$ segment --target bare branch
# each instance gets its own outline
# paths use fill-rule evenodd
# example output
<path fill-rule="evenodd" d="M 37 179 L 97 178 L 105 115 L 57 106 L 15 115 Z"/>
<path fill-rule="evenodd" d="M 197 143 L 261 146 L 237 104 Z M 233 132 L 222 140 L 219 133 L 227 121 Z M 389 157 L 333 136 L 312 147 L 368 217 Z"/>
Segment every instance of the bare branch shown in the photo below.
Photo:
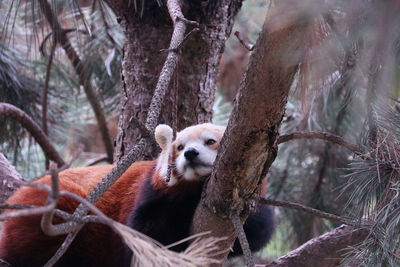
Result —
<path fill-rule="evenodd" d="M 19 210 L 24 209 L 28 209 L 38 207 L 38 206 L 33 205 L 17 204 L 10 204 L 4 203 L 6 204 L 0 204 L 0 210 L 12 209 Z"/>
<path fill-rule="evenodd" d="M 47 65 L 46 70 L 46 74 L 45 83 L 42 94 L 42 127 L 45 134 L 48 135 L 47 116 L 48 93 L 51 68 L 54 55 L 56 47 L 56 41 L 53 37 L 53 41 L 50 54 L 49 56 Z"/>
<path fill-rule="evenodd" d="M 50 211 L 53 209 L 54 209 L 54 205 L 50 204 L 50 205 L 43 206 L 26 209 L 18 210 L 19 211 L 8 212 L 4 214 L 0 215 L 0 221 L 2 221 L 10 219 L 19 217 L 23 217 L 35 215 L 40 215 Z"/>
<path fill-rule="evenodd" d="M 298 248 L 292 251 L 269 264 L 265 265 L 265 267 L 279 267 L 294 266 L 298 267 L 317 266 L 332 267 L 337 266 L 343 256 L 347 252 L 343 250 L 357 244 L 363 240 L 368 235 L 368 231 L 364 229 L 355 229 L 351 226 L 343 225 L 325 234 L 310 240 Z"/>
<path fill-rule="evenodd" d="M 57 44 L 54 34 L 53 36 L 53 40 L 50 54 L 48 60 L 47 66 L 46 69 L 46 74 L 45 83 L 42 94 L 42 124 L 43 132 L 47 135 L 48 135 L 47 114 L 48 94 L 49 85 L 51 69 L 52 64 L 55 51 Z M 46 161 L 45 166 L 47 170 L 49 166 L 49 160 L 46 156 Z"/>
<path fill-rule="evenodd" d="M 243 228 L 243 224 L 240 218 L 238 213 L 234 213 L 231 215 L 231 219 L 233 224 L 240 243 L 241 248 L 242 248 L 244 260 L 247 267 L 252 267 L 255 265 L 254 262 L 247 238 Z"/>
<path fill-rule="evenodd" d="M 108 160 L 108 156 L 106 155 L 102 155 L 98 157 L 93 159 L 86 165 L 87 167 L 96 165 L 97 164 L 101 162 L 106 161 Z"/>
<path fill-rule="evenodd" d="M 279 136 L 277 143 L 279 144 L 293 140 L 298 139 L 317 139 L 326 140 L 331 142 L 345 147 L 357 155 L 363 158 L 365 157 L 365 156 L 362 150 L 357 146 L 350 143 L 346 141 L 341 137 L 327 132 L 317 132 L 311 131 L 313 132 L 296 132 Z"/>
<path fill-rule="evenodd" d="M 44 266 L 45 267 L 51 267 L 56 264 L 61 257 L 62 257 L 69 247 L 79 232 L 80 228 L 74 232 L 71 232 L 66 238 L 63 242 L 60 247 L 53 256 Z"/>
<path fill-rule="evenodd" d="M 240 33 L 239 31 L 235 31 L 234 35 L 235 35 L 241 44 L 249 51 L 253 51 L 254 49 L 254 45 L 250 46 L 249 44 L 245 43 L 245 41 L 241 38 Z"/>
<path fill-rule="evenodd" d="M 58 173 L 55 167 L 54 166 L 50 166 L 51 178 L 51 191 L 48 195 L 48 197 L 46 203 L 48 205 L 52 205 L 53 207 L 50 211 L 43 214 L 41 221 L 41 228 L 46 235 L 54 236 L 57 235 L 56 226 L 55 228 L 52 222 L 53 222 L 54 211 L 58 200 L 60 195 L 59 194 L 59 188 Z"/>
<path fill-rule="evenodd" d="M 339 222 L 348 225 L 353 225 L 355 224 L 346 219 L 336 215 L 325 212 L 297 203 L 290 202 L 286 201 L 282 201 L 270 199 L 261 198 L 260 203 L 266 204 L 268 205 L 281 207 L 286 208 L 293 209 L 305 212 L 315 216 Z"/>
<path fill-rule="evenodd" d="M 16 121 L 22 125 L 33 137 L 38 144 L 39 144 L 47 158 L 57 163 L 57 165 L 60 167 L 66 164 L 53 146 L 50 140 L 42 130 L 25 112 L 18 108 L 10 104 L 4 103 L 0 103 L 0 116 L 2 115 L 10 118 Z"/>
<path fill-rule="evenodd" d="M 66 221 L 74 221 L 82 223 L 87 223 L 92 222 L 101 223 L 101 221 L 97 216 L 93 215 L 88 215 L 81 218 L 77 218 L 66 212 L 58 209 L 54 209 L 54 215 L 55 215 L 61 218 Z M 11 210 L 13 209 L 18 210 L 36 208 L 41 206 L 34 205 L 16 204 L 9 204 L 5 203 L 7 204 L 0 204 L 0 210 L 7 210 L 7 209 Z"/>
<path fill-rule="evenodd" d="M 60 168 L 57 169 L 57 172 L 60 172 L 67 169 L 71 167 L 73 163 L 77 160 L 83 151 L 83 145 L 81 144 L 72 156 L 72 157 L 69 162 Z"/>

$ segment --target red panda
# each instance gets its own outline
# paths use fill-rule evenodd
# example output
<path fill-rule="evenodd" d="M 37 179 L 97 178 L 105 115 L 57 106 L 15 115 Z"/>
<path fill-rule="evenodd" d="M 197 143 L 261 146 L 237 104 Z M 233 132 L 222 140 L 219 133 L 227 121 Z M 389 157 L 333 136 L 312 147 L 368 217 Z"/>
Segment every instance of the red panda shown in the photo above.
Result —
<path fill-rule="evenodd" d="M 205 178 L 211 173 L 219 144 L 226 128 L 207 123 L 189 127 L 178 133 L 175 141 L 172 144 L 172 129 L 167 125 L 158 125 L 155 136 L 162 150 L 156 161 L 143 161 L 134 163 L 103 196 L 95 205 L 108 216 L 147 235 L 165 245 L 173 243 L 189 236 L 191 223 L 195 209 L 199 203 Z M 31 216 L 11 219 L 4 222 L 0 238 L 0 258 L 8 262 L 13 266 L 42 266 L 51 258 L 62 243 L 66 236 L 45 236 L 40 227 L 41 216 Z M 116 234 L 105 225 L 90 223 L 84 226 L 66 253 L 57 264 L 57 266 L 130 266 L 131 253 Z M 112 165 L 70 169 L 59 173 L 60 190 L 68 190 L 84 198 L 104 176 L 112 170 Z M 268 241 L 273 231 L 273 214 L 267 206 L 260 206 L 257 212 L 249 216 L 244 228 L 249 240 L 250 248 L 255 251 L 263 247 Z M 31 187 L 22 187 L 6 202 L 14 204 L 44 205 L 47 198 L 47 192 Z M 58 201 L 57 208 L 72 213 L 78 205 L 76 201 L 63 197 Z M 189 245 L 184 243 L 172 248 L 175 252 L 184 250 Z M 236 241 L 231 255 L 236 255 L 242 253 Z M 36 182 L 50 184 L 50 176 L 45 176 Z M 52 223 L 62 223 L 61 219 L 56 217 Z"/>

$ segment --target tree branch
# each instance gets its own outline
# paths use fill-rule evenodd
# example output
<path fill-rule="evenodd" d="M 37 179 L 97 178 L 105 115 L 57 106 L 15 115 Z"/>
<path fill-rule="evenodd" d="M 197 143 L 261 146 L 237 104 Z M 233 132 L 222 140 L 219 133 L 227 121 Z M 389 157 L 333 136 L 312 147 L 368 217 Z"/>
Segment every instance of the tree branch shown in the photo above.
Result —
<path fill-rule="evenodd" d="M 16 121 L 22 125 L 32 135 L 36 142 L 40 145 L 46 157 L 53 161 L 57 163 L 58 167 L 61 167 L 66 164 L 51 143 L 49 139 L 42 130 L 25 112 L 18 108 L 10 104 L 4 103 L 0 103 L 0 116 L 2 115 L 12 119 Z"/>
<path fill-rule="evenodd" d="M 56 40 L 54 35 L 53 34 L 51 49 L 46 69 L 46 74 L 45 83 L 42 94 L 42 125 L 43 131 L 47 136 L 48 134 L 47 115 L 48 95 L 49 84 L 50 78 L 51 68 L 55 51 L 57 44 Z M 45 165 L 46 169 L 47 170 L 49 166 L 49 160 L 46 156 L 46 161 Z"/>
<path fill-rule="evenodd" d="M 340 260 L 346 252 L 344 249 L 355 245 L 365 239 L 368 234 L 368 231 L 364 229 L 355 229 L 351 226 L 343 225 L 325 234 L 310 240 L 298 248 L 292 251 L 269 264 L 265 265 L 265 267 L 280 267 L 293 266 L 300 267 L 317 266 L 332 267 L 337 266 L 340 262 Z"/>
<path fill-rule="evenodd" d="M 235 229 L 236 234 L 240 243 L 241 248 L 242 248 L 244 260 L 247 267 L 252 267 L 255 265 L 246 235 L 243 228 L 243 224 L 239 216 L 239 214 L 235 213 L 231 215 L 231 219 Z"/>
<path fill-rule="evenodd" d="M 357 146 L 350 143 L 346 141 L 341 137 L 327 132 L 318 132 L 313 131 L 309 132 L 296 132 L 279 136 L 277 143 L 279 144 L 293 140 L 298 139 L 319 139 L 328 141 L 345 147 L 357 155 L 363 158 L 365 157 L 364 152 Z"/>
<path fill-rule="evenodd" d="M 100 156 L 95 158 L 90 161 L 86 164 L 87 167 L 96 165 L 97 164 L 104 161 L 107 161 L 108 158 L 107 155 L 102 155 Z"/>
<path fill-rule="evenodd" d="M 318 210 L 307 206 L 302 205 L 302 204 L 285 201 L 274 200 L 272 199 L 261 198 L 260 203 L 266 204 L 268 205 L 281 207 L 286 208 L 293 209 L 305 212 L 310 214 L 316 216 L 330 220 L 336 221 L 347 225 L 353 225 L 355 224 L 346 219 L 336 215 Z"/>
<path fill-rule="evenodd" d="M 261 180 L 266 174 L 277 153 L 276 140 L 278 136 L 278 131 L 284 112 L 288 94 L 304 52 L 304 39 L 308 30 L 312 16 L 303 14 L 304 8 L 299 8 L 300 3 L 296 1 L 275 1 L 269 10 L 265 22 L 250 59 L 249 66 L 238 93 L 234 107 L 224 136 L 221 142 L 214 168 L 193 219 L 192 232 L 196 233 L 211 230 L 213 236 L 228 236 L 227 240 L 221 244 L 221 249 L 231 248 L 236 236 L 232 224 L 227 218 L 230 212 L 236 210 L 240 212 L 241 218 L 247 218 L 250 208 L 259 196 Z M 216 257 L 223 260 L 228 254 Z"/>
<path fill-rule="evenodd" d="M 244 47 L 249 51 L 253 51 L 254 49 L 254 45 L 250 45 L 248 44 L 241 38 L 240 33 L 239 31 L 235 31 L 234 35 L 236 36 L 239 41 L 243 46 Z"/>

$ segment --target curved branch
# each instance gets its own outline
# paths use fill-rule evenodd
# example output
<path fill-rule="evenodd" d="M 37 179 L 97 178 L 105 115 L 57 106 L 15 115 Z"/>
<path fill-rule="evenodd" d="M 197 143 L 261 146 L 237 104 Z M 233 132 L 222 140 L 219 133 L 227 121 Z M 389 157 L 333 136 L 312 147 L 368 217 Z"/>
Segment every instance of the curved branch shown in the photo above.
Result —
<path fill-rule="evenodd" d="M 261 198 L 260 203 L 266 204 L 272 206 L 276 206 L 286 208 L 293 209 L 305 212 L 310 214 L 316 216 L 330 220 L 336 221 L 347 225 L 354 225 L 353 223 L 346 219 L 336 215 L 318 210 L 307 206 L 302 205 L 302 204 L 285 201 L 280 201 L 271 199 Z"/>
<path fill-rule="evenodd" d="M 0 103 L 0 116 L 2 115 L 12 119 L 16 121 L 22 125 L 33 137 L 38 144 L 39 144 L 47 158 L 57 163 L 58 167 L 61 167 L 66 164 L 54 147 L 49 139 L 44 133 L 40 127 L 22 110 L 10 104 L 4 103 Z"/>
<path fill-rule="evenodd" d="M 364 154 L 362 150 L 357 146 L 346 141 L 341 137 L 327 132 L 320 132 L 312 131 L 310 132 L 296 132 L 279 136 L 277 143 L 279 144 L 293 140 L 298 139 L 319 139 L 328 141 L 345 147 L 357 155 L 364 158 Z"/>
<path fill-rule="evenodd" d="M 83 62 L 81 60 L 78 54 L 73 47 L 67 35 L 67 33 L 62 27 L 56 15 L 51 8 L 47 0 L 39 0 L 40 6 L 47 20 L 51 27 L 57 41 L 63 48 L 68 58 L 72 64 L 74 68 L 75 72 L 78 76 L 80 85 L 83 86 L 84 91 L 94 113 L 102 138 L 103 143 L 105 147 L 106 152 L 109 158 L 109 162 L 112 162 L 113 156 L 113 146 L 107 125 L 105 117 L 104 112 L 101 106 L 96 93 L 88 79 L 90 75 L 85 71 Z"/>

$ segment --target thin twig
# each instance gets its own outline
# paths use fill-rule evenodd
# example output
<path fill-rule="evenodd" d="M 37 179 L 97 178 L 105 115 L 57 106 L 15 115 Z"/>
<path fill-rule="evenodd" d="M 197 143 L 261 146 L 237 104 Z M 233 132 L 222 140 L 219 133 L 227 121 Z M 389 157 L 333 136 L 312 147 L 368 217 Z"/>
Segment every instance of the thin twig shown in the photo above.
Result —
<path fill-rule="evenodd" d="M 249 51 L 253 51 L 255 46 L 254 45 L 250 45 L 248 44 L 241 38 L 240 33 L 239 31 L 235 31 L 234 35 L 235 35 L 241 44 Z"/>
<path fill-rule="evenodd" d="M 176 48 L 170 49 L 163 49 L 159 50 L 162 52 L 166 51 L 170 52 L 174 52 L 179 53 L 180 50 L 185 42 L 192 34 L 192 33 L 196 32 L 200 30 L 200 28 L 193 28 L 190 32 L 186 34 L 184 38 L 179 44 Z"/>
<path fill-rule="evenodd" d="M 53 37 L 53 41 L 46 69 L 46 75 L 45 82 L 43 90 L 42 99 L 42 127 L 45 134 L 48 135 L 47 116 L 48 93 L 51 68 L 55 51 L 56 47 L 56 41 Z"/>
<path fill-rule="evenodd" d="M 231 214 L 230 218 L 234 227 L 240 243 L 241 248 L 242 248 L 244 260 L 245 260 L 245 264 L 247 267 L 251 267 L 255 266 L 254 262 L 250 248 L 246 235 L 243 228 L 243 224 L 239 217 L 238 213 L 235 213 Z"/>
<path fill-rule="evenodd" d="M 43 232 L 47 235 L 52 236 L 56 235 L 58 233 L 53 231 L 53 223 L 54 211 L 58 200 L 60 195 L 59 194 L 59 188 L 58 173 L 55 167 L 56 166 L 50 166 L 51 178 L 51 191 L 48 195 L 46 202 L 46 205 L 51 205 L 54 207 L 50 211 L 43 214 L 41 221 L 41 228 Z"/>
<path fill-rule="evenodd" d="M 87 167 L 96 165 L 97 164 L 101 162 L 106 161 L 108 160 L 108 156 L 104 154 L 105 155 L 102 155 L 93 159 L 88 163 L 86 165 Z"/>
<path fill-rule="evenodd" d="M 49 82 L 50 78 L 51 68 L 56 47 L 57 43 L 55 37 L 55 35 L 53 35 L 53 43 L 52 41 L 51 51 L 49 56 L 47 65 L 46 70 L 46 75 L 45 82 L 42 95 L 42 128 L 45 134 L 48 135 L 47 114 L 48 98 Z M 49 160 L 46 156 L 45 167 L 46 171 L 47 170 L 49 166 Z"/>
<path fill-rule="evenodd" d="M 346 141 L 341 137 L 327 132 L 318 132 L 313 131 L 309 132 L 296 132 L 279 136 L 277 143 L 279 144 L 293 140 L 298 139 L 320 139 L 328 141 L 345 147 L 354 153 L 362 158 L 365 158 L 366 156 L 361 149 L 357 146 Z"/>
<path fill-rule="evenodd" d="M 23 217 L 35 215 L 40 215 L 45 213 L 48 212 L 54 208 L 52 205 L 45 205 L 47 206 L 42 206 L 26 209 L 19 210 L 5 213 L 5 214 L 0 215 L 0 221 L 8 220 L 9 219 Z"/>
<path fill-rule="evenodd" d="M 13 209 L 18 210 L 34 208 L 39 207 L 34 205 L 18 204 L 11 204 L 3 203 L 5 204 L 0 204 L 0 210 Z"/>
<path fill-rule="evenodd" d="M 293 209 L 301 211 L 323 218 L 339 222 L 345 224 L 349 225 L 353 225 L 355 224 L 350 221 L 342 217 L 332 214 L 325 212 L 309 207 L 302 205 L 302 204 L 285 201 L 282 201 L 270 199 L 261 198 L 259 203 L 261 203 L 273 206 L 277 206 L 285 208 Z"/>
<path fill-rule="evenodd" d="M 66 164 L 56 150 L 47 136 L 39 126 L 22 110 L 10 104 L 4 103 L 0 103 L 0 116 L 4 115 L 5 116 L 14 120 L 21 124 L 33 137 L 40 146 L 45 154 L 47 158 L 57 163 L 58 166 L 60 167 Z"/>
<path fill-rule="evenodd" d="M 71 167 L 73 163 L 77 160 L 83 151 L 83 145 L 81 145 L 83 144 L 79 145 L 78 149 L 72 156 L 72 157 L 69 162 L 60 168 L 57 169 L 57 172 L 60 172 L 67 169 Z"/>
<path fill-rule="evenodd" d="M 77 218 L 66 212 L 58 209 L 54 209 L 55 214 L 54 215 L 66 221 L 74 221 L 82 223 L 86 223 L 93 222 L 100 223 L 101 221 L 97 216 L 93 215 L 88 215 L 82 218 Z M 0 210 L 19 210 L 35 208 L 42 207 L 42 206 L 35 205 L 17 204 L 9 204 L 5 203 L 0 205 Z"/>
<path fill-rule="evenodd" d="M 62 257 L 69 247 L 79 232 L 80 231 L 76 231 L 71 233 L 70 233 L 63 242 L 60 247 L 53 256 L 49 260 L 44 266 L 45 267 L 51 267 L 56 264 L 61 257 Z"/>

